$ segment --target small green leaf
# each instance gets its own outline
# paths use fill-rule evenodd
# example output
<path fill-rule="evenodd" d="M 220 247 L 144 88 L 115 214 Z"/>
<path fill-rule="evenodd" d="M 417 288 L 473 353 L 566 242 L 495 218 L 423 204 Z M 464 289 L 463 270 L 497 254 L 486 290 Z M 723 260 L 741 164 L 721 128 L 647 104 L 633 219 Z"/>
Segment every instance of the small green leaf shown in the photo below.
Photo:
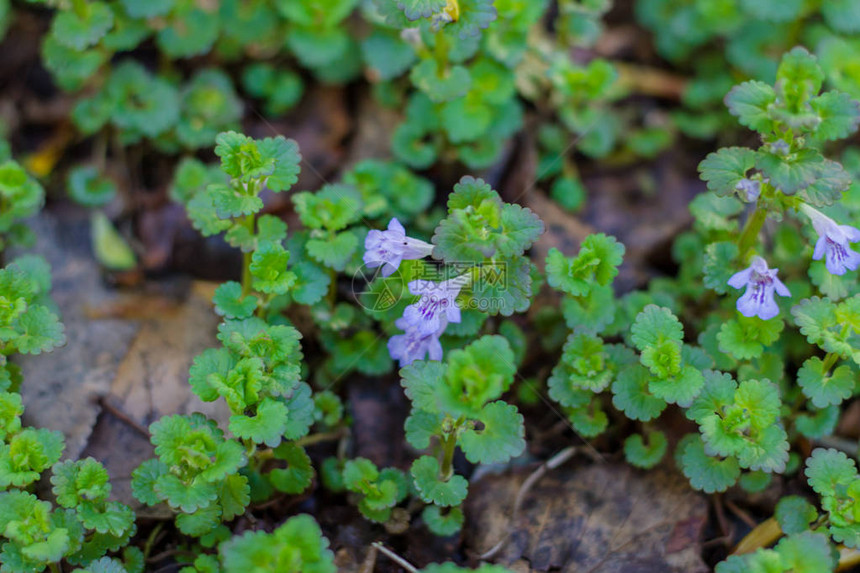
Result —
<path fill-rule="evenodd" d="M 512 458 L 520 455 L 525 449 L 523 417 L 514 406 L 501 401 L 497 401 L 486 405 L 480 413 L 478 419 L 484 426 L 482 430 L 468 429 L 462 433 L 458 442 L 469 461 L 473 463 L 496 463 L 505 462 Z"/>
<path fill-rule="evenodd" d="M 602 234 L 594 234 L 584 238 L 579 252 L 575 258 L 571 259 L 566 258 L 555 248 L 549 250 L 546 262 L 547 282 L 553 287 L 576 296 L 587 294 L 595 283 L 601 286 L 609 285 L 618 273 L 618 267 L 622 262 L 625 248 L 612 237 Z"/>
<path fill-rule="evenodd" d="M 325 266 L 338 271 L 343 271 L 357 249 L 359 245 L 359 241 L 355 234 L 348 231 L 335 234 L 333 237 L 326 239 L 317 239 L 313 238 L 308 240 L 306 245 L 308 253 L 312 258 Z"/>
<path fill-rule="evenodd" d="M 736 482 L 740 474 L 740 469 L 736 460 L 732 458 L 721 459 L 708 456 L 705 452 L 704 444 L 698 436 L 693 436 L 692 439 L 687 440 L 679 446 L 679 452 L 683 474 L 688 477 L 693 487 L 707 493 L 723 492 Z"/>
<path fill-rule="evenodd" d="M 703 270 L 705 286 L 713 290 L 719 294 L 726 294 L 728 291 L 728 281 L 734 273 L 734 267 L 733 262 L 738 256 L 738 249 L 735 242 L 723 241 L 720 241 L 708 244 L 705 250 Z"/>
<path fill-rule="evenodd" d="M 817 448 L 812 452 L 811 456 L 807 459 L 805 473 L 810 487 L 822 497 L 836 495 L 838 486 L 851 483 L 858 478 L 857 469 L 854 461 L 847 457 L 845 453 L 832 449 Z"/>
<path fill-rule="evenodd" d="M 439 13 L 447 7 L 447 0 L 396 0 L 397 5 L 404 13 L 409 20 L 416 20 L 422 18 L 429 18 L 434 15 Z"/>
<path fill-rule="evenodd" d="M 816 151 L 809 149 L 801 149 L 797 153 L 785 157 L 764 151 L 759 151 L 756 155 L 756 167 L 761 170 L 764 175 L 769 178 L 772 185 L 787 195 L 792 195 L 807 188 L 814 183 L 823 166 L 824 158 Z"/>
<path fill-rule="evenodd" d="M 853 99 L 846 93 L 837 91 L 828 91 L 813 99 L 810 104 L 822 121 L 814 132 L 817 138 L 827 141 L 843 139 L 855 132 L 860 122 L 860 102 Z"/>
<path fill-rule="evenodd" d="M 290 255 L 279 242 L 264 242 L 253 252 L 250 268 L 251 274 L 253 278 L 252 283 L 253 288 L 261 292 L 269 294 L 286 294 L 293 285 L 297 276 L 287 268 Z"/>
<path fill-rule="evenodd" d="M 273 486 L 280 491 L 291 494 L 299 494 L 306 490 L 311 484 L 313 480 L 314 472 L 310 458 L 302 447 L 292 443 L 284 442 L 273 451 L 275 459 L 286 461 L 286 468 L 274 468 L 267 474 Z"/>
<path fill-rule="evenodd" d="M 258 405 L 254 416 L 235 414 L 230 417 L 229 428 L 232 433 L 239 438 L 251 440 L 256 443 L 264 443 L 271 447 L 277 446 L 281 441 L 285 428 L 285 423 L 289 410 L 283 402 L 270 398 L 265 398 Z"/>
<path fill-rule="evenodd" d="M 435 413 L 439 411 L 437 392 L 439 381 L 444 379 L 448 367 L 444 362 L 422 360 L 413 362 L 400 370 L 401 382 L 407 397 L 411 400 L 414 409 L 431 413 Z"/>
<path fill-rule="evenodd" d="M 84 4 L 84 9 L 80 12 L 76 10 L 63 10 L 59 11 L 52 22 L 51 33 L 57 41 L 69 48 L 81 51 L 97 43 L 112 28 L 114 21 L 113 13 L 107 4 L 97 1 L 92 1 Z"/>
<path fill-rule="evenodd" d="M 734 87 L 725 98 L 725 102 L 731 114 L 737 117 L 740 124 L 760 133 L 766 134 L 773 130 L 774 123 L 770 116 L 768 108 L 776 101 L 776 93 L 772 87 L 760 81 L 748 81 Z M 726 150 L 721 149 L 719 153 Z"/>
<path fill-rule="evenodd" d="M 729 196 L 737 193 L 737 184 L 746 177 L 748 172 L 756 165 L 756 153 L 751 149 L 739 147 L 720 148 L 717 152 L 709 154 L 698 166 L 701 178 L 707 183 L 707 188 L 719 196 Z"/>
<path fill-rule="evenodd" d="M 59 505 L 69 508 L 74 508 L 82 502 L 97 502 L 105 500 L 109 496 L 111 489 L 108 474 L 103 465 L 90 457 L 83 460 L 75 461 L 68 460 L 54 465 L 52 469 L 51 483 L 53 492 Z"/>
<path fill-rule="evenodd" d="M 44 306 L 32 305 L 18 318 L 17 335 L 13 342 L 19 353 L 36 355 L 52 350 L 66 343 L 66 339 L 63 326 L 56 315 Z"/>
<path fill-rule="evenodd" d="M 69 193 L 73 200 L 84 206 L 91 207 L 96 207 L 104 205 L 110 202 L 116 194 L 116 185 L 109 179 L 103 178 L 94 167 L 85 166 L 73 169 L 68 176 L 68 185 Z"/>
<path fill-rule="evenodd" d="M 440 414 L 436 414 L 413 408 L 409 416 L 405 421 L 404 428 L 406 435 L 406 439 L 410 445 L 417 449 L 421 450 L 429 447 L 431 438 L 441 434 L 443 416 Z"/>
<path fill-rule="evenodd" d="M 635 365 L 621 370 L 612 385 L 613 405 L 620 410 L 628 417 L 635 420 L 648 421 L 658 416 L 667 407 L 665 401 L 651 394 L 648 388 L 650 377 L 648 370 L 644 367 L 639 365 Z"/>
<path fill-rule="evenodd" d="M 461 529 L 464 522 L 464 516 L 462 510 L 458 507 L 452 507 L 445 510 L 436 505 L 427 505 L 422 512 L 421 517 L 430 531 L 436 535 L 445 537 L 453 535 Z M 423 569 L 422 571 L 429 571 L 429 569 Z"/>
<path fill-rule="evenodd" d="M 379 81 L 388 81 L 396 78 L 410 69 L 416 59 L 415 49 L 396 34 L 388 33 L 378 29 L 361 42 L 362 55 L 370 71 L 372 79 Z"/>
<path fill-rule="evenodd" d="M 790 495 L 780 499 L 775 508 L 775 517 L 781 529 L 785 534 L 790 535 L 809 530 L 809 525 L 818 518 L 818 513 L 812 505 L 805 499 L 796 495 Z"/>
<path fill-rule="evenodd" d="M 729 354 L 740 361 L 761 356 L 764 351 L 765 347 L 775 342 L 784 328 L 784 321 L 778 317 L 767 320 L 761 320 L 753 317 L 738 316 L 723 323 L 717 336 L 720 350 Z"/>
<path fill-rule="evenodd" d="M 443 507 L 457 506 L 467 497 L 468 483 L 464 477 L 454 474 L 446 480 L 440 475 L 440 468 L 438 460 L 431 456 L 421 456 L 412 465 L 411 472 L 417 492 L 423 501 Z"/>
<path fill-rule="evenodd" d="M 828 25 L 836 31 L 848 34 L 854 34 L 860 31 L 860 7 L 852 0 L 830 0 L 821 4 L 821 12 Z"/>
<path fill-rule="evenodd" d="M 668 446 L 668 442 L 664 433 L 660 431 L 649 432 L 647 439 L 647 445 L 641 434 L 632 434 L 624 441 L 624 451 L 626 460 L 633 465 L 644 469 L 648 469 L 657 465 L 664 457 Z"/>
<path fill-rule="evenodd" d="M 462 66 L 456 65 L 444 70 L 440 73 L 437 61 L 432 58 L 428 58 L 412 68 L 410 76 L 413 85 L 424 93 L 435 103 L 457 101 L 467 93 L 471 85 L 471 77 L 468 70 Z"/>
<path fill-rule="evenodd" d="M 154 489 L 155 484 L 159 477 L 166 474 L 169 471 L 167 465 L 157 459 L 150 459 L 145 461 L 132 472 L 131 486 L 134 497 L 143 503 L 150 506 L 155 505 L 164 500 Z"/>
<path fill-rule="evenodd" d="M 824 362 L 815 356 L 806 360 L 797 373 L 797 382 L 801 387 L 805 396 L 809 398 L 817 408 L 824 408 L 830 405 L 838 405 L 853 395 L 855 384 L 855 377 L 850 367 L 846 365 L 840 366 L 831 372 L 824 372 Z"/>
<path fill-rule="evenodd" d="M 666 341 L 674 341 L 680 343 L 683 338 L 683 326 L 670 309 L 650 304 L 643 309 L 637 316 L 631 330 L 631 339 L 640 351 L 650 346 L 654 346 Z"/>
<path fill-rule="evenodd" d="M 241 285 L 237 282 L 233 281 L 229 281 L 220 285 L 216 290 L 213 299 L 216 313 L 229 319 L 239 319 L 246 318 L 252 315 L 256 309 L 258 302 L 257 298 L 251 295 L 243 297 Z"/>
<path fill-rule="evenodd" d="M 297 303 L 305 305 L 312 305 L 321 300 L 327 294 L 331 280 L 329 274 L 312 262 L 306 261 L 295 265 L 292 270 L 296 276 L 296 279 L 290 294 Z"/>
<path fill-rule="evenodd" d="M 176 523 L 177 527 L 183 534 L 196 537 L 202 536 L 209 533 L 219 525 L 221 521 L 221 509 L 216 503 L 208 506 L 202 507 L 192 512 L 184 512 L 178 515 L 176 519 Z"/>

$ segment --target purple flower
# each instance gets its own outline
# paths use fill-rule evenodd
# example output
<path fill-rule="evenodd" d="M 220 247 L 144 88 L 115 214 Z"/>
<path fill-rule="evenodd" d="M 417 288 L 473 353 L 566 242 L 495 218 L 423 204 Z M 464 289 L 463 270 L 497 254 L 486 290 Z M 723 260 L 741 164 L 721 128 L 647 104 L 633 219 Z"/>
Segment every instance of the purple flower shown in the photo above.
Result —
<path fill-rule="evenodd" d="M 443 353 L 439 338 L 444 332 L 449 322 L 460 323 L 461 313 L 456 301 L 461 289 L 469 283 L 470 277 L 467 273 L 449 280 L 438 282 L 423 280 L 409 282 L 409 290 L 414 295 L 421 295 L 419 301 L 406 307 L 403 314 L 394 325 L 403 330 L 404 334 L 392 336 L 388 343 L 389 352 L 392 358 L 399 361 L 402 367 L 416 360 L 423 360 L 427 356 L 432 360 L 441 361 Z"/>
<path fill-rule="evenodd" d="M 839 225 L 832 219 L 811 207 L 804 204 L 801 208 L 810 218 L 814 228 L 819 237 L 814 249 L 813 260 L 820 260 L 824 257 L 827 270 L 834 275 L 843 275 L 848 270 L 856 270 L 860 264 L 860 255 L 850 248 L 850 243 L 860 241 L 860 230 L 847 225 Z"/>
<path fill-rule="evenodd" d="M 728 285 L 739 290 L 745 286 L 747 291 L 737 300 L 737 308 L 740 313 L 747 317 L 757 316 L 763 320 L 768 320 L 776 316 L 780 311 L 774 299 L 774 291 L 781 296 L 790 296 L 789 290 L 777 277 L 778 269 L 769 269 L 765 260 L 758 256 L 754 256 L 749 267 L 733 275 L 728 281 Z"/>
<path fill-rule="evenodd" d="M 737 190 L 741 193 L 743 198 L 748 202 L 753 202 L 757 200 L 761 191 L 761 181 L 744 178 L 738 182 L 735 188 Z"/>
<path fill-rule="evenodd" d="M 405 366 L 417 360 L 423 360 L 429 354 L 429 360 L 442 361 L 443 351 L 439 338 L 447 325 L 446 322 L 439 331 L 424 335 L 420 334 L 417 330 L 407 330 L 404 334 L 392 336 L 387 343 L 391 359 L 399 360 L 400 366 Z"/>
<path fill-rule="evenodd" d="M 402 260 L 411 260 L 424 258 L 432 253 L 433 245 L 417 239 L 407 237 L 404 228 L 396 218 L 392 218 L 386 231 L 372 230 L 368 232 L 365 243 L 364 263 L 370 268 L 382 266 L 382 274 L 385 278 L 396 271 Z"/>
<path fill-rule="evenodd" d="M 425 280 L 418 280 L 410 282 L 408 286 L 412 294 L 421 296 L 418 302 L 407 306 L 400 321 L 404 330 L 416 329 L 421 336 L 442 330 L 448 322 L 459 323 L 461 319 L 460 309 L 455 300 L 468 279 L 467 274 L 456 278 L 436 283 Z"/>

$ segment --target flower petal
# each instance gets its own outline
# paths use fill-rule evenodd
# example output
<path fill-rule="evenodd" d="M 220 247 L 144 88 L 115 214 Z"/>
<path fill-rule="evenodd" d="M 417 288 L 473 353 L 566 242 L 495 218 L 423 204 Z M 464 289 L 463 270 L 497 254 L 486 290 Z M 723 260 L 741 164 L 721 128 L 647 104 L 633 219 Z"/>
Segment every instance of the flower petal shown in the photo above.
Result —
<path fill-rule="evenodd" d="M 787 297 L 791 296 L 790 292 L 783 282 L 774 276 L 773 278 L 775 290 L 780 296 Z"/>
<path fill-rule="evenodd" d="M 758 315 L 758 304 L 753 295 L 754 290 L 752 287 L 748 287 L 745 293 L 737 300 L 736 307 L 741 314 L 747 317 L 752 317 Z"/>
<path fill-rule="evenodd" d="M 387 229 L 389 231 L 397 233 L 401 235 L 406 235 L 405 229 L 402 225 L 397 218 L 392 218 L 389 223 Z"/>
<path fill-rule="evenodd" d="M 732 287 L 738 289 L 743 288 L 744 285 L 748 284 L 750 276 L 752 272 L 752 268 L 750 267 L 736 273 L 727 281 L 727 284 Z"/>
<path fill-rule="evenodd" d="M 826 236 L 820 236 L 816 243 L 814 250 L 813 257 L 812 255 L 813 260 L 821 260 L 825 254 L 826 250 Z"/>

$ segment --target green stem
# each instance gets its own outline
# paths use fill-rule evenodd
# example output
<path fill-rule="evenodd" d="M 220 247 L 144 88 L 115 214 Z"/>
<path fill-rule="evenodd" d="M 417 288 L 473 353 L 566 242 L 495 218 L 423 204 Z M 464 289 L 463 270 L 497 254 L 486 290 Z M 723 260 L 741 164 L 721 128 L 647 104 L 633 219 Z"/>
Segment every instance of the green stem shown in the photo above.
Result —
<path fill-rule="evenodd" d="M 453 461 L 456 445 L 456 427 L 442 439 L 442 460 L 440 470 L 440 476 L 444 482 L 449 480 L 453 473 Z"/>
<path fill-rule="evenodd" d="M 308 435 L 292 442 L 295 446 L 306 447 L 325 442 L 339 440 L 347 435 L 347 428 L 342 428 L 337 430 L 329 432 Z M 274 457 L 274 452 L 272 449 L 258 450 L 252 453 L 254 463 L 253 468 L 259 468 L 267 461 Z"/>
<path fill-rule="evenodd" d="M 75 13 L 80 19 L 85 20 L 89 17 L 89 9 L 87 5 L 86 0 L 72 0 L 72 7 Z"/>
<path fill-rule="evenodd" d="M 152 530 L 149 535 L 145 544 L 143 551 L 144 561 L 149 557 L 152 549 L 155 542 L 156 538 L 163 528 L 165 522 L 159 522 Z"/>
<path fill-rule="evenodd" d="M 346 428 L 342 428 L 334 431 L 309 435 L 294 441 L 294 444 L 300 447 L 305 447 L 324 442 L 338 440 L 346 435 Z"/>
<path fill-rule="evenodd" d="M 435 34 L 435 49 L 434 58 L 437 64 L 437 73 L 440 78 L 444 77 L 446 75 L 448 66 L 449 48 L 448 41 L 441 29 Z"/>
<path fill-rule="evenodd" d="M 338 294 L 337 278 L 338 276 L 336 271 L 330 268 L 329 272 L 330 280 L 329 289 L 326 295 L 326 300 L 329 307 L 333 310 L 337 302 L 337 292 Z"/>
<path fill-rule="evenodd" d="M 740 260 L 742 264 L 745 264 L 747 256 L 757 243 L 759 234 L 763 226 L 767 216 L 767 211 L 757 206 L 756 209 L 747 221 L 743 230 L 737 242 Z"/>
<path fill-rule="evenodd" d="M 61 573 L 61 569 L 58 563 L 50 563 L 49 566 L 52 573 Z"/>
<path fill-rule="evenodd" d="M 831 368 L 835 365 L 839 358 L 839 354 L 833 352 L 829 352 L 825 357 L 823 364 L 823 371 L 826 376 L 830 372 Z"/>
<path fill-rule="evenodd" d="M 252 278 L 250 266 L 251 264 L 253 252 L 243 252 L 242 285 L 242 295 L 246 296 L 250 294 L 252 290 Z M 244 219 L 243 224 L 252 236 L 255 230 L 255 214 L 249 214 Z"/>

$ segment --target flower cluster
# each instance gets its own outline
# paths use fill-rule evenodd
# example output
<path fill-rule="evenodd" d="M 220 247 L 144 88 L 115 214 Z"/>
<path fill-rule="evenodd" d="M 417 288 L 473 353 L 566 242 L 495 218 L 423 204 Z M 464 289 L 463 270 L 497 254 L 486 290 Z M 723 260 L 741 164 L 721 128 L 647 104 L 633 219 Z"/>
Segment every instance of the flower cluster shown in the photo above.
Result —
<path fill-rule="evenodd" d="M 394 324 L 405 333 L 392 336 L 387 344 L 391 357 L 404 366 L 428 356 L 432 360 L 441 361 L 443 353 L 440 338 L 449 323 L 459 323 L 461 319 L 460 308 L 456 300 L 462 288 L 469 283 L 469 274 L 439 282 L 424 280 L 416 280 L 408 283 L 409 293 L 420 297 L 418 301 L 406 307 L 402 316 Z M 432 244 L 406 236 L 404 228 L 397 219 L 392 218 L 386 231 L 373 230 L 368 233 L 365 242 L 365 253 L 363 259 L 366 265 L 371 268 L 382 267 L 381 274 L 386 278 L 396 271 L 403 260 L 418 260 L 430 255 L 434 248 Z"/>

